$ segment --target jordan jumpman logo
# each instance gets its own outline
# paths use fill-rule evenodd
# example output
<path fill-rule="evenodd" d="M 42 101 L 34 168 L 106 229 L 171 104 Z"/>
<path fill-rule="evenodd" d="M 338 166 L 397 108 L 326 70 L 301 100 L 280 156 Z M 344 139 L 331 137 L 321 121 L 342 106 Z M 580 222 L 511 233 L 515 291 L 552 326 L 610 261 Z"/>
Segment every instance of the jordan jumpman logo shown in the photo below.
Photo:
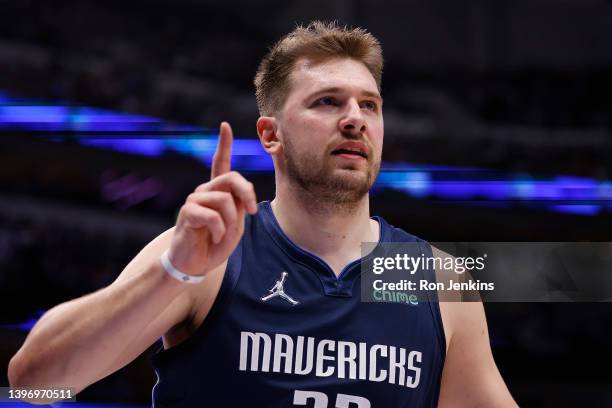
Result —
<path fill-rule="evenodd" d="M 290 303 L 294 306 L 300 303 L 295 300 L 288 295 L 284 292 L 284 288 L 283 286 L 285 281 L 288 274 L 287 272 L 283 271 L 281 277 L 281 279 L 277 281 L 275 285 L 269 290 L 270 294 L 261 298 L 261 300 L 265 302 L 275 297 L 280 297 L 284 299 Z"/>

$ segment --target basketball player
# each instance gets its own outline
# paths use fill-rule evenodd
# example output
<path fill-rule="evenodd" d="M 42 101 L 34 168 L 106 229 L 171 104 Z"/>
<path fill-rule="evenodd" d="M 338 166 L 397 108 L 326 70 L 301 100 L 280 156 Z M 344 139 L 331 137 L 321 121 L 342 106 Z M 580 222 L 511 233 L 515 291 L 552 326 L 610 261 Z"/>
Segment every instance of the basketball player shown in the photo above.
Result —
<path fill-rule="evenodd" d="M 257 100 L 261 115 L 256 124 L 261 143 L 275 162 L 276 199 L 257 204 L 253 185 L 230 168 L 232 132 L 227 122 L 221 125 L 219 143 L 212 165 L 212 178 L 189 195 L 179 213 L 176 226 L 157 237 L 132 260 L 113 284 L 96 292 L 54 307 L 41 318 L 11 361 L 8 375 L 12 386 L 69 386 L 80 390 L 123 367 L 163 336 L 163 348 L 153 357 L 158 380 L 153 390 L 154 407 L 271 407 L 362 408 L 419 407 L 516 407 L 492 358 L 482 303 L 421 302 L 410 304 L 360 302 L 361 242 L 406 242 L 431 255 L 430 245 L 376 217 L 370 218 L 368 192 L 379 171 L 383 142 L 383 120 L 381 91 L 382 53 L 378 41 L 366 31 L 317 22 L 294 30 L 275 45 L 261 62 L 255 80 Z"/>

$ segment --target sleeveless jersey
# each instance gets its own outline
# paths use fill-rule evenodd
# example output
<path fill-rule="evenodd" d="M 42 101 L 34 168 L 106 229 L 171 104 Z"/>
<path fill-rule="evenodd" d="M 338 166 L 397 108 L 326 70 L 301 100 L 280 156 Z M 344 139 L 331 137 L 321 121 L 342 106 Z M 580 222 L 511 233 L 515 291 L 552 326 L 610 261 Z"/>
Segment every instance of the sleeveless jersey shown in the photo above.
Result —
<path fill-rule="evenodd" d="M 229 259 L 219 294 L 203 324 L 185 341 L 167 350 L 160 350 L 152 358 L 158 380 L 152 391 L 153 407 L 193 408 L 198 407 L 284 408 L 289 407 L 331 408 L 363 408 L 436 407 L 445 355 L 445 338 L 437 299 L 411 303 L 366 303 L 361 301 L 361 263 L 370 260 L 371 254 L 346 266 L 338 277 L 323 260 L 297 246 L 282 231 L 274 216 L 269 201 L 258 204 L 258 214 L 246 216 L 244 236 Z M 380 242 L 409 242 L 417 244 L 409 246 L 431 257 L 431 247 L 423 241 L 375 217 L 380 227 Z"/>

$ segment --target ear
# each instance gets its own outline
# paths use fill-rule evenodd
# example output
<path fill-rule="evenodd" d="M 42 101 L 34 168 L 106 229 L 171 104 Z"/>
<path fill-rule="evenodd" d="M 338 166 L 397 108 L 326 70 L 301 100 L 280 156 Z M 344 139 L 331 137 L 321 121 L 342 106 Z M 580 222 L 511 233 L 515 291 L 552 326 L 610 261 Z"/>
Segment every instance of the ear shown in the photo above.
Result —
<path fill-rule="evenodd" d="M 256 125 L 258 134 L 262 145 L 265 151 L 274 156 L 279 152 L 281 148 L 281 144 L 278 135 L 278 125 L 277 121 L 275 117 L 265 116 L 261 116 L 257 121 Z"/>

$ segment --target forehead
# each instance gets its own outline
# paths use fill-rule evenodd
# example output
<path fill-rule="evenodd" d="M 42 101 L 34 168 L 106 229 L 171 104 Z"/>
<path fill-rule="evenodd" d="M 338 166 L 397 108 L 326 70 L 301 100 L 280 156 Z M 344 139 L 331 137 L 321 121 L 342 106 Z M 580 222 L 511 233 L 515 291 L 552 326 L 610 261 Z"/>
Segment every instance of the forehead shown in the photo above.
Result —
<path fill-rule="evenodd" d="M 356 60 L 345 58 L 336 58 L 318 62 L 307 59 L 301 59 L 297 61 L 291 75 L 291 90 L 289 98 L 302 98 L 317 92 L 319 90 L 330 88 L 339 88 L 347 91 L 366 92 L 378 94 L 378 88 L 373 76 L 364 64 Z"/>

